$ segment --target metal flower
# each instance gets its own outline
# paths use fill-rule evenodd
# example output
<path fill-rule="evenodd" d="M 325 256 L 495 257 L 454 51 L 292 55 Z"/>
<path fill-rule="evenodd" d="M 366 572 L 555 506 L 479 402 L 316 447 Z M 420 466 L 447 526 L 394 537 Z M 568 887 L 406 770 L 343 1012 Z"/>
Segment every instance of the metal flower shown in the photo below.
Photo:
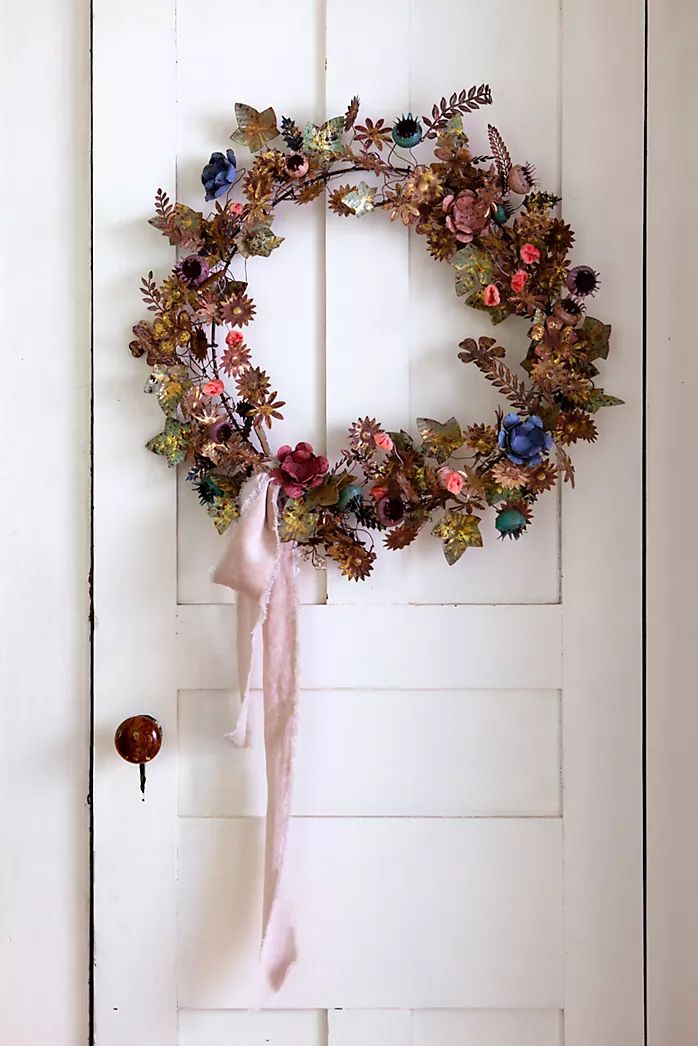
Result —
<path fill-rule="evenodd" d="M 209 266 L 205 258 L 198 255 L 193 254 L 184 258 L 176 267 L 176 271 L 184 283 L 191 287 L 198 287 L 208 279 L 210 272 Z"/>
<path fill-rule="evenodd" d="M 206 201 L 210 201 L 227 192 L 235 180 L 236 174 L 236 158 L 233 149 L 227 149 L 225 154 L 217 152 L 212 153 L 209 162 L 203 168 L 201 179 L 206 193 L 205 197 Z"/>
<path fill-rule="evenodd" d="M 544 456 L 553 446 L 552 436 L 545 429 L 542 419 L 536 414 L 524 419 L 515 413 L 510 413 L 504 416 L 498 435 L 498 445 L 505 453 L 508 459 L 517 465 L 536 466 L 540 464 Z"/>
<path fill-rule="evenodd" d="M 423 133 L 421 123 L 410 113 L 399 118 L 395 123 L 391 131 L 392 137 L 396 145 L 402 148 L 411 148 L 417 145 L 421 141 Z"/>

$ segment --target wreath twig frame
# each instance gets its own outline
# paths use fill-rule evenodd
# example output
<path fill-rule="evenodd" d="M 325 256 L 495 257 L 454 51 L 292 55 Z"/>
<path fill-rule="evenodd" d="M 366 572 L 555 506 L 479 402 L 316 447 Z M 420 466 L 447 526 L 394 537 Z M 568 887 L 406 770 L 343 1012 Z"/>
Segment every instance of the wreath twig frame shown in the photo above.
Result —
<path fill-rule="evenodd" d="M 247 170 L 240 167 L 233 149 L 213 153 L 200 176 L 211 211 L 196 211 L 157 190 L 152 224 L 178 249 L 179 261 L 161 282 L 150 272 L 142 281 L 142 295 L 153 319 L 136 323 L 129 349 L 152 368 L 145 389 L 154 393 L 165 415 L 164 429 L 147 444 L 173 467 L 184 463 L 201 502 L 221 534 L 239 516 L 241 485 L 254 474 L 267 474 L 278 487 L 278 537 L 297 544 L 318 565 L 332 558 L 346 577 L 359 581 L 371 573 L 377 533 L 390 550 L 405 548 L 429 524 L 451 565 L 469 548 L 482 546 L 482 513 L 492 510 L 500 537 L 519 538 L 530 525 L 537 497 L 554 487 L 559 473 L 574 486 L 574 467 L 567 448 L 578 441 L 596 441 L 598 409 L 623 402 L 597 385 L 597 362 L 608 356 L 611 327 L 586 312 L 600 282 L 592 266 L 570 264 L 574 233 L 559 214 L 560 197 L 539 189 L 530 163 L 514 163 L 499 129 L 489 124 L 487 152 L 474 154 L 464 127 L 464 116 L 493 102 L 486 83 L 444 97 L 421 120 L 408 113 L 394 120 L 359 118 L 359 97 L 352 98 L 345 115 L 301 128 L 293 119 L 238 103 L 233 141 L 248 148 L 252 158 Z M 418 436 L 385 430 L 377 419 L 361 417 L 349 428 L 348 445 L 332 465 L 307 442 L 271 449 L 270 435 L 285 406 L 265 371 L 254 365 L 244 331 L 256 315 L 246 276 L 247 258 L 266 257 L 284 242 L 272 229 L 277 208 L 283 204 L 305 205 L 325 194 L 331 211 L 352 220 L 380 210 L 424 237 L 430 256 L 453 267 L 456 292 L 468 306 L 488 312 L 494 326 L 513 315 L 528 320 L 530 344 L 520 375 L 507 364 L 505 350 L 493 336 L 462 340 L 458 359 L 475 365 L 501 394 L 505 405 L 491 419 L 462 426 L 458 419 L 417 418 Z M 342 179 L 360 173 L 358 185 Z"/>

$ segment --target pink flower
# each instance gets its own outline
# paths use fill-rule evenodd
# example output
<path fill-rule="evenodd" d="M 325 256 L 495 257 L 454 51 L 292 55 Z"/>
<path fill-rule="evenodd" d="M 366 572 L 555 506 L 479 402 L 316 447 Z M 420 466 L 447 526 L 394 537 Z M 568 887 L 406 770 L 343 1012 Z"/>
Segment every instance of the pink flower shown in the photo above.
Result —
<path fill-rule="evenodd" d="M 463 487 L 463 479 L 458 472 L 447 467 L 444 467 L 438 470 L 438 476 L 440 484 L 453 495 L 458 495 L 461 491 Z"/>
<path fill-rule="evenodd" d="M 374 441 L 377 447 L 387 453 L 391 451 L 394 445 L 392 439 L 386 432 L 380 431 L 374 435 Z"/>
<path fill-rule="evenodd" d="M 501 299 L 499 291 L 496 285 L 490 284 L 484 289 L 483 296 L 484 304 L 489 307 L 495 306 L 500 304 Z"/>
<path fill-rule="evenodd" d="M 215 379 L 205 383 L 202 387 L 202 392 L 208 396 L 216 396 L 223 392 L 225 387 L 223 381 Z"/>
<path fill-rule="evenodd" d="M 520 255 L 524 263 L 528 265 L 532 265 L 540 260 L 541 254 L 540 250 L 534 245 L 530 243 L 525 243 L 520 250 Z"/>
<path fill-rule="evenodd" d="M 447 215 L 445 223 L 447 227 L 454 235 L 457 241 L 466 244 L 471 243 L 476 236 L 486 232 L 490 225 L 490 201 L 481 190 L 474 191 L 467 188 L 456 196 L 449 194 L 442 200 L 442 209 Z"/>
<path fill-rule="evenodd" d="M 529 274 L 522 270 L 518 270 L 513 276 L 511 280 L 511 289 L 517 294 L 522 292 L 529 278 Z"/>
<path fill-rule="evenodd" d="M 293 450 L 287 445 L 281 446 L 276 453 L 280 466 L 271 472 L 272 479 L 281 485 L 284 493 L 288 498 L 300 498 L 305 491 L 321 485 L 329 467 L 329 463 L 326 457 L 314 454 L 312 446 L 306 442 L 299 442 Z"/>
<path fill-rule="evenodd" d="M 243 209 L 243 205 L 238 202 L 231 201 L 228 205 L 228 209 L 229 213 L 235 217 L 239 217 L 242 213 Z"/>
<path fill-rule="evenodd" d="M 229 347 L 238 347 L 243 343 L 244 339 L 242 333 L 238 330 L 231 330 L 226 336 L 226 342 Z"/>

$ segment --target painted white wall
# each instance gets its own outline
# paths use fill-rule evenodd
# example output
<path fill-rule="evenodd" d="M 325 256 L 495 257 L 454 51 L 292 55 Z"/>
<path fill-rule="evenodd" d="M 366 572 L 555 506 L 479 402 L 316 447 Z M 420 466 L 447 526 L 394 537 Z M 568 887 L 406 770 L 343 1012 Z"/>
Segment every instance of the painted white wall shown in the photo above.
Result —
<path fill-rule="evenodd" d="M 87 1040 L 88 922 L 88 667 L 89 471 L 89 5 L 87 0 L 37 0 L 29 5 L 6 0 L 0 6 L 0 121 L 3 159 L 0 168 L 2 210 L 0 452 L 0 1040 L 3 1046 L 77 1046 Z"/>
<path fill-rule="evenodd" d="M 698 222 L 698 10 L 693 0 L 650 0 L 649 75 L 650 103 L 648 250 L 648 614 L 648 704 L 647 711 L 649 1027 L 651 1046 L 694 1046 L 698 1032 L 698 685 L 697 600 L 698 587 L 696 457 L 693 433 L 698 385 L 695 303 L 698 274 L 698 243 L 694 231 Z"/>

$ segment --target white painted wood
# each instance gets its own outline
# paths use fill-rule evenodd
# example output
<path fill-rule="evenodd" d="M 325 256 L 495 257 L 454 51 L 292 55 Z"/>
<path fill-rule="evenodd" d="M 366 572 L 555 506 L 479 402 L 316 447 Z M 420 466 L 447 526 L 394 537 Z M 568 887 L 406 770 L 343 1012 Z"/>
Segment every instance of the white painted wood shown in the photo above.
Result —
<path fill-rule="evenodd" d="M 274 1008 L 341 1007 L 364 1008 L 514 1007 L 559 1008 L 562 1000 L 562 823 L 555 819 L 295 819 L 291 823 L 288 867 L 300 942 L 300 958 L 280 992 L 268 1004 Z M 182 819 L 179 836 L 179 909 L 180 1005 L 192 1008 L 244 1007 L 254 1001 L 252 982 L 258 946 L 262 825 L 257 819 Z"/>
<path fill-rule="evenodd" d="M 179 1015 L 179 1031 L 177 1046 L 327 1046 L 327 1015 L 323 1012 L 310 1010 L 302 1011 L 278 1011 L 256 1012 L 232 1011 L 206 1011 L 181 1009 Z"/>
<path fill-rule="evenodd" d="M 621 389 L 626 405 L 599 418 L 604 449 L 581 447 L 576 455 L 580 477 L 577 492 L 566 491 L 563 501 L 563 728 L 565 855 L 565 1046 L 616 1046 L 643 1041 L 642 906 L 642 769 L 641 524 L 643 508 L 641 483 L 642 341 L 643 24 L 642 5 L 633 0 L 610 4 L 597 0 L 582 4 L 563 2 L 562 185 L 566 216 L 577 232 L 575 258 L 592 262 L 605 278 L 593 310 L 614 323 L 613 350 L 602 375 L 607 389 Z"/>
<path fill-rule="evenodd" d="M 378 212 L 354 223 L 329 214 L 327 232 L 327 386 L 328 426 L 336 447 L 341 447 L 347 425 L 360 414 L 379 417 L 387 427 L 415 430 L 416 416 L 457 417 L 465 424 L 491 417 L 500 400 L 479 372 L 457 361 L 458 343 L 467 335 L 493 334 L 488 318 L 465 306 L 454 294 L 452 269 L 445 263 L 438 265 L 429 257 L 423 238 L 411 233 L 407 252 L 399 221 L 391 227 L 386 215 Z M 473 4 L 454 5 L 453 1 L 419 2 L 357 0 L 348 19 L 343 3 L 328 2 L 328 108 L 339 112 L 353 94 L 360 91 L 366 114 L 379 112 L 390 119 L 411 107 L 417 114 L 428 111 L 434 99 L 464 83 L 492 82 L 496 108 L 467 117 L 475 151 L 487 152 L 486 125 L 492 119 L 499 123 L 513 150 L 525 147 L 534 158 L 543 184 L 554 190 L 559 186 L 559 5 L 557 0 L 491 0 L 482 18 Z M 412 549 L 396 554 L 382 550 L 374 577 L 360 587 L 329 571 L 329 600 L 334 603 L 412 602 L 417 603 L 558 602 L 559 593 L 557 500 L 553 492 L 541 500 L 535 526 L 526 538 L 526 548 L 499 540 L 491 518 L 482 524 L 486 550 L 470 550 L 456 567 L 447 566 L 438 542 L 425 532 Z M 526 354 L 525 322 L 513 319 L 495 332 L 515 356 Z M 352 303 L 360 308 L 359 324 L 345 322 Z M 432 39 L 438 25 L 438 60 L 424 40 Z M 529 119 L 533 97 L 537 119 Z M 356 54 L 362 54 L 361 72 L 357 71 Z"/>
<path fill-rule="evenodd" d="M 204 576 L 220 545 L 213 533 L 192 553 L 207 522 L 180 498 L 177 585 L 175 581 L 175 501 L 173 477 L 141 449 L 157 411 L 137 394 L 143 375 L 123 351 L 136 306 L 137 258 L 157 258 L 157 237 L 143 225 L 153 184 L 173 185 L 176 156 L 182 194 L 193 193 L 207 153 L 226 145 L 236 96 L 262 105 L 290 99 L 302 115 L 329 116 L 357 89 L 418 112 L 436 82 L 490 79 L 496 89 L 498 121 L 513 147 L 526 140 L 547 184 L 563 183 L 570 217 L 612 289 L 617 350 L 608 372 L 630 405 L 605 420 L 606 456 L 580 453 L 580 490 L 564 502 L 564 601 L 561 608 L 555 496 L 549 498 L 528 544 L 498 544 L 447 572 L 434 545 L 397 557 L 365 588 L 331 580 L 325 607 L 322 577 L 311 579 L 301 617 L 305 722 L 299 744 L 317 752 L 315 768 L 330 784 L 325 793 L 309 759 L 299 777 L 298 803 L 312 815 L 292 821 L 289 863 L 302 955 L 273 1008 L 514 1010 L 421 1018 L 423 1043 L 480 1034 L 487 1046 L 539 1036 L 560 1046 L 560 1007 L 568 1004 L 567 1046 L 635 1046 L 641 1009 L 638 778 L 636 538 L 617 523 L 639 508 L 639 235 L 638 184 L 640 8 L 626 0 L 610 15 L 597 0 L 582 10 L 548 0 L 453 5 L 445 0 L 358 4 L 348 18 L 338 0 L 264 1 L 245 14 L 245 31 L 256 30 L 260 47 L 219 60 L 218 40 L 234 41 L 242 12 L 219 0 L 203 14 L 193 0 L 178 0 L 175 56 L 175 0 L 160 0 L 144 11 L 96 0 L 96 207 L 99 419 L 96 439 L 98 571 L 97 692 L 97 1017 L 99 1046 L 117 1046 L 149 1029 L 149 1046 L 175 1046 L 176 1004 L 199 1010 L 244 1007 L 257 1000 L 251 984 L 258 947 L 262 824 L 260 818 L 181 817 L 176 829 L 176 763 L 182 772 L 181 813 L 258 812 L 261 802 L 258 755 L 201 744 L 199 765 L 185 768 L 190 743 L 225 723 L 226 689 L 233 687 L 233 609 Z M 321 440 L 375 399 L 395 406 L 397 424 L 412 424 L 412 412 L 476 414 L 485 385 L 431 341 L 432 328 L 452 347 L 483 318 L 456 315 L 449 275 L 419 259 L 398 228 L 354 244 L 358 231 L 328 220 L 325 264 L 319 211 L 288 215 L 289 242 L 260 271 L 256 333 L 290 405 L 316 427 L 288 437 Z M 110 737 L 122 714 L 154 709 L 164 720 L 167 746 L 151 771 L 149 803 L 139 805 L 134 774 L 113 756 Z M 530 774 L 536 743 L 518 732 L 513 700 L 554 702 L 563 683 L 565 822 L 560 821 L 557 738 L 547 717 L 545 780 Z M 182 1013 L 181 1028 L 195 1036 L 299 1037 L 295 1018 L 265 1031 L 265 1016 Z M 352 351 L 367 353 L 392 375 L 351 390 L 345 365 Z M 365 346 L 343 318 L 342 294 L 363 292 L 369 332 Z M 394 278 L 392 308 L 408 306 L 404 346 L 395 320 L 377 308 L 376 289 Z M 470 722 L 458 698 L 465 691 L 490 691 L 492 705 Z M 390 701 L 407 709 L 399 724 L 397 775 L 390 778 Z M 437 692 L 446 711 L 419 735 L 421 701 Z M 546 813 L 544 817 L 413 817 L 451 808 L 463 813 Z M 323 395 L 323 271 L 327 270 L 327 403 Z M 370 802 L 372 774 L 383 810 L 407 816 L 353 816 Z M 119 160 L 137 154 L 143 176 L 124 184 Z M 307 340 L 287 348 L 291 307 Z M 413 286 L 444 275 L 444 284 L 423 298 Z M 145 934 L 158 941 L 152 955 L 129 944 Z M 121 65 L 126 52 L 137 65 L 124 90 Z M 462 751 L 468 767 L 458 775 L 458 733 L 470 729 Z M 438 30 L 441 69 L 432 48 L 416 47 Z M 505 746 L 487 751 L 476 744 L 487 714 L 487 744 Z M 252 764 L 243 788 L 234 760 Z M 376 736 L 360 742 L 361 714 Z M 631 56 L 623 67 L 616 60 L 621 40 Z M 410 759 L 424 755 L 401 791 Z M 323 78 L 323 35 L 327 35 L 328 77 Z M 144 883 L 155 898 L 142 912 Z M 178 755 L 176 691 L 182 728 Z M 116 145 L 111 129 L 128 124 Z M 351 789 L 352 770 L 367 778 Z M 150 91 L 147 113 L 136 101 Z"/>
<path fill-rule="evenodd" d="M 692 418 L 698 381 L 692 303 L 698 260 L 698 246 L 693 235 L 685 235 L 698 219 L 698 204 L 694 191 L 682 193 L 683 207 L 669 210 L 663 204 L 669 177 L 680 167 L 681 186 L 694 186 L 698 178 L 698 145 L 694 131 L 698 111 L 698 8 L 685 0 L 663 3 L 652 0 L 649 6 L 649 68 L 647 416 L 647 616 L 647 775 L 648 1039 L 650 1046 L 692 1046 L 698 1025 L 698 999 L 694 978 L 698 963 L 698 822 L 695 811 L 698 788 L 696 680 L 698 676 L 695 601 L 698 579 L 695 551 L 695 488 L 685 480 L 694 473 L 691 441 L 683 438 Z"/>
<path fill-rule="evenodd" d="M 324 7 L 316 0 L 270 1 L 247 5 L 244 10 L 226 0 L 210 0 L 203 18 L 200 0 L 177 0 L 177 119 L 178 125 L 177 180 L 181 198 L 192 206 L 202 207 L 200 172 L 211 151 L 232 146 L 228 138 L 235 126 L 234 103 L 240 100 L 261 109 L 273 105 L 279 118 L 287 112 L 299 120 L 321 120 L 324 105 L 323 66 Z M 268 258 L 238 259 L 231 271 L 237 278 L 249 280 L 249 293 L 257 305 L 257 317 L 243 330 L 257 363 L 268 370 L 274 387 L 286 403 L 285 421 L 273 427 L 272 448 L 306 439 L 321 451 L 325 446 L 324 212 L 321 200 L 303 207 L 280 206 L 274 228 L 287 241 Z M 192 491 L 186 490 L 179 499 L 178 598 L 180 602 L 224 602 L 227 594 L 209 580 L 210 567 L 221 555 L 222 541 L 202 512 Z M 212 31 L 228 26 L 235 37 L 244 27 L 245 38 L 259 41 L 259 46 L 236 47 L 234 60 L 211 59 Z M 303 573 L 303 598 L 309 602 L 324 602 L 324 573 L 307 566 Z M 235 144 L 239 165 L 250 167 L 250 152 Z"/>
<path fill-rule="evenodd" d="M 127 352 L 131 325 L 139 317 L 138 284 L 143 269 L 151 266 L 161 275 L 172 263 L 171 249 L 144 222 L 152 211 L 153 188 L 174 186 L 176 147 L 175 104 L 175 21 L 172 0 L 154 0 L 145 7 L 134 0 L 115 5 L 106 0 L 94 0 L 94 380 L 97 406 L 94 439 L 95 503 L 95 627 L 94 654 L 95 764 L 95 1033 L 97 1046 L 120 1046 L 148 1039 L 149 1046 L 172 1046 L 176 1041 L 176 683 L 172 651 L 176 597 L 175 518 L 175 476 L 142 446 L 163 422 L 157 405 L 143 395 L 144 367 Z M 121 761 L 112 746 L 115 728 L 123 718 L 136 713 L 151 713 L 161 722 L 166 742 L 149 772 L 148 802 L 140 803 L 137 769 Z"/>
<path fill-rule="evenodd" d="M 347 427 L 360 416 L 377 418 L 390 430 L 409 426 L 409 352 L 410 280 L 407 230 L 399 223 L 391 225 L 384 213 L 369 214 L 353 222 L 328 213 L 326 235 L 326 384 L 328 445 L 335 454 L 347 444 Z M 330 116 L 343 111 L 354 94 L 360 93 L 364 115 L 384 115 L 401 109 L 409 95 L 410 39 L 405 0 L 382 0 L 380 5 L 360 0 L 348 17 L 345 5 L 329 0 L 327 7 L 327 111 Z M 328 596 L 330 603 L 382 602 L 390 592 L 389 602 L 409 602 L 409 578 L 403 558 L 382 554 L 369 581 L 358 586 L 340 576 L 338 569 L 328 569 Z M 358 311 L 358 322 L 349 322 L 350 313 Z M 351 176 L 346 182 L 356 183 L 360 176 Z"/>
<path fill-rule="evenodd" d="M 0 823 L 3 832 L 0 877 L 0 1036 L 3 1046 L 74 1046 L 87 1040 L 88 919 L 89 587 L 89 4 L 83 0 L 66 5 L 40 0 L 34 5 L 3 4 L 0 14 L 0 120 L 3 158 L 0 173 L 3 220 L 0 322 L 3 350 L 0 422 L 0 691 L 3 715 L 0 736 Z"/>
<path fill-rule="evenodd" d="M 411 1030 L 412 1026 L 412 1013 L 406 1010 L 330 1010 L 328 1016 L 328 1046 L 355 1046 L 359 1043 L 363 1046 L 412 1046 Z"/>
<path fill-rule="evenodd" d="M 562 1014 L 558 1011 L 512 1010 L 494 1011 L 418 1011 L 413 1014 L 411 1046 L 563 1046 Z"/>
<path fill-rule="evenodd" d="M 294 814 L 316 816 L 558 816 L 560 812 L 560 777 L 559 694 L 555 691 L 320 691 L 302 692 L 293 807 Z M 231 723 L 231 708 L 224 691 L 181 691 L 179 697 L 178 809 L 180 816 L 264 816 L 266 793 L 260 692 L 254 693 L 251 708 L 252 747 L 237 749 L 224 736 Z"/>
<path fill-rule="evenodd" d="M 301 607 L 300 632 L 303 654 L 300 670 L 301 687 L 308 689 L 336 688 L 503 689 L 558 689 L 561 677 L 560 634 L 561 608 L 554 606 L 531 607 L 498 605 L 489 607 L 377 606 Z M 234 608 L 219 606 L 181 606 L 177 612 L 177 682 L 182 689 L 219 689 L 234 686 Z M 259 688 L 261 678 L 259 665 L 253 666 L 252 687 Z M 362 651 L 360 657 L 347 654 L 348 649 Z M 503 647 L 501 636 L 508 637 Z"/>

